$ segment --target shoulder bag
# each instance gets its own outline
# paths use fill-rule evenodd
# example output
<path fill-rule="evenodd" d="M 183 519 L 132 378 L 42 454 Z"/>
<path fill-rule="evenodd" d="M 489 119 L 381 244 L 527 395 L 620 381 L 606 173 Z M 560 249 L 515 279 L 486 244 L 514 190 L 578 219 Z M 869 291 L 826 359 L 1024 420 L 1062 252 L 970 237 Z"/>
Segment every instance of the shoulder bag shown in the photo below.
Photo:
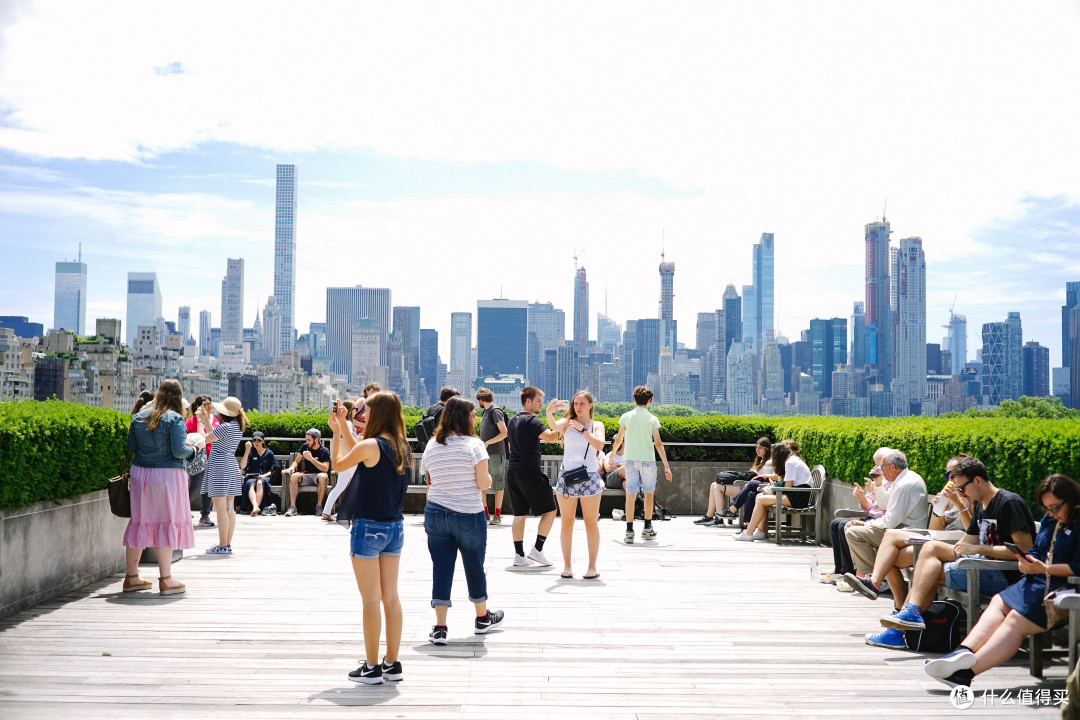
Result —
<path fill-rule="evenodd" d="M 1068 619 L 1069 612 L 1056 607 L 1055 602 L 1060 590 L 1050 590 L 1050 582 L 1051 578 L 1049 569 L 1053 559 L 1053 550 L 1057 534 L 1061 524 L 1056 522 L 1047 557 L 1046 566 L 1046 592 L 1044 598 L 1044 607 L 1047 618 L 1047 629 L 1052 628 L 1059 623 Z"/>
<path fill-rule="evenodd" d="M 113 514 L 122 518 L 131 518 L 131 502 L 129 478 L 130 478 L 130 473 L 124 473 L 109 479 L 108 484 L 108 492 L 110 504 L 110 508 Z"/>
<path fill-rule="evenodd" d="M 571 487 L 586 483 L 589 479 L 589 473 L 584 463 L 591 448 L 586 439 L 586 449 L 583 458 L 583 465 L 570 470 L 563 470 L 561 476 L 564 486 Z M 584 437 L 584 431 L 580 431 Z"/>

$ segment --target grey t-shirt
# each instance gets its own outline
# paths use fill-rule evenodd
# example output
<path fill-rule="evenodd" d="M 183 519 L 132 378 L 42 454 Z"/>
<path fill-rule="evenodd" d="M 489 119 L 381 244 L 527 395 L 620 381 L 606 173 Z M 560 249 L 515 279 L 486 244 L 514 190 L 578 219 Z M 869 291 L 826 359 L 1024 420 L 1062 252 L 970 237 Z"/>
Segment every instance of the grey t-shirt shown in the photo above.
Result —
<path fill-rule="evenodd" d="M 479 434 L 481 440 L 486 443 L 489 440 L 499 434 L 498 422 L 507 423 L 507 417 L 504 411 L 499 407 L 492 405 L 484 410 L 481 418 Z M 487 446 L 487 451 L 489 455 L 506 455 L 506 444 L 505 440 Z"/>

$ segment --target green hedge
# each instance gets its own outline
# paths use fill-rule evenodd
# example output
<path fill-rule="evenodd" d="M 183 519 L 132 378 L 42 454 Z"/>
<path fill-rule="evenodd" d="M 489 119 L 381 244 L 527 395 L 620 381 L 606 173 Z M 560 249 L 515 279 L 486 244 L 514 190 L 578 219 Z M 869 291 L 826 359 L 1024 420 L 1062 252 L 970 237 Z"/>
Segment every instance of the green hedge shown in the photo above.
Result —
<path fill-rule="evenodd" d="M 23 507 L 42 501 L 67 498 L 105 488 L 107 479 L 126 470 L 126 439 L 130 416 L 116 411 L 50 400 L 43 402 L 18 402 L 0 403 L 0 510 Z"/>
<path fill-rule="evenodd" d="M 924 477 L 931 492 L 941 488 L 946 459 L 960 452 L 971 453 L 987 464 L 992 482 L 1017 493 L 1034 505 L 1033 489 L 1045 476 L 1058 471 L 1080 480 L 1080 421 L 986 417 L 863 419 L 831 417 L 735 417 L 729 416 L 661 417 L 661 438 L 668 442 L 711 443 L 752 443 L 763 435 L 775 440 L 791 437 L 798 442 L 809 465 L 824 464 L 829 476 L 848 481 L 862 478 L 868 472 L 873 451 L 884 444 L 905 451 L 912 469 Z M 0 509 L 25 506 L 43 500 L 64 498 L 103 488 L 107 478 L 125 469 L 126 432 L 130 415 L 56 401 L 41 402 L 0 403 Z M 314 426 L 329 438 L 326 414 L 251 414 L 247 435 L 257 429 L 271 436 L 301 438 L 307 429 Z M 728 449 L 693 447 L 670 447 L 667 454 L 673 461 L 750 461 L 752 453 L 748 448 Z M 410 433 L 424 410 L 406 408 L 405 426 Z M 617 433 L 618 418 L 602 418 L 609 439 Z M 561 446 L 545 443 L 544 453 L 561 454 Z M 282 453 L 295 449 L 290 441 L 272 449 Z"/>

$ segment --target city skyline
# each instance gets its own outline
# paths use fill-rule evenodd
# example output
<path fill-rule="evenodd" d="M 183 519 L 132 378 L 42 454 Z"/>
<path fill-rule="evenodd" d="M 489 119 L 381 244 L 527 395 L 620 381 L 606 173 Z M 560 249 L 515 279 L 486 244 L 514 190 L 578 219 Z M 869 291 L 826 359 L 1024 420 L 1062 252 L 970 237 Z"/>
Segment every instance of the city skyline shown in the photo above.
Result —
<path fill-rule="evenodd" d="M 478 298 L 509 297 L 573 312 L 573 253 L 588 270 L 591 305 L 618 322 L 655 317 L 659 252 L 677 265 L 672 315 L 689 347 L 697 313 L 721 308 L 723 288 L 752 283 L 751 246 L 766 232 L 776 236 L 774 326 L 792 340 L 814 318 L 849 317 L 853 302 L 865 300 L 862 228 L 887 214 L 895 238 L 921 237 L 927 264 L 927 343 L 942 339 L 951 309 L 967 318 L 970 362 L 983 324 L 1020 312 L 1026 337 L 1049 348 L 1053 367 L 1062 353 L 1060 318 L 1066 284 L 1080 277 L 1075 243 L 1080 227 L 1076 99 L 1059 91 L 1080 81 L 1075 43 L 1080 14 L 1076 5 L 942 7 L 914 2 L 901 10 L 842 5 L 748 9 L 699 8 L 637 16 L 624 4 L 615 24 L 602 8 L 577 9 L 571 32 L 560 7 L 533 18 L 530 31 L 508 31 L 520 14 L 490 5 L 481 24 L 469 28 L 450 8 L 431 11 L 442 32 L 404 35 L 397 9 L 323 8 L 266 20 L 310 30 L 321 42 L 295 57 L 280 57 L 270 39 L 240 32 L 252 7 L 225 10 L 212 32 L 177 10 L 141 7 L 99 12 L 28 4 L 0 19 L 0 99 L 12 110 L 0 132 L 0 229 L 5 257 L 31 284 L 0 289 L 0 312 L 48 324 L 54 308 L 46 277 L 82 243 L 88 273 L 86 326 L 101 317 L 125 318 L 126 273 L 156 272 L 166 320 L 184 305 L 220 324 L 220 283 L 228 258 L 245 258 L 244 328 L 274 292 L 276 166 L 295 165 L 295 329 L 323 321 L 327 287 L 390 288 L 396 305 L 422 307 L 421 325 L 439 332 L 439 355 L 449 362 L 452 312 L 471 312 Z M 267 113 L 264 100 L 284 84 L 298 88 L 296 99 Z M 391 80 L 369 70 L 403 51 L 410 56 Z M 218 49 L 189 39 L 208 31 L 232 38 Z M 568 32 L 573 52 L 553 53 L 546 38 Z M 409 120 L 429 113 L 434 102 L 445 121 L 421 127 Z M 156 29 L 136 38 L 116 19 Z M 506 95 L 494 108 L 485 101 L 494 82 Z M 746 64 L 763 42 L 774 48 L 769 58 Z M 84 58 L 78 69 L 55 60 L 73 51 Z M 641 32 L 657 38 L 652 53 L 640 53 Z M 340 69 L 331 82 L 320 80 L 327 62 Z"/>

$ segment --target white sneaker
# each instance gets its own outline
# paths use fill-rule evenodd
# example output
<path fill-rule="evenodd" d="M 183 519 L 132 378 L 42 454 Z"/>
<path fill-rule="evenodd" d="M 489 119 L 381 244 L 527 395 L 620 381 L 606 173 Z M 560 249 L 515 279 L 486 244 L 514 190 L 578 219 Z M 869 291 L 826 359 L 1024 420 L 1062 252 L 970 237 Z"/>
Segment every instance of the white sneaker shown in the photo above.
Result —
<path fill-rule="evenodd" d="M 753 542 L 753 537 L 744 532 L 740 532 L 732 536 L 734 540 L 738 541 Z"/>
<path fill-rule="evenodd" d="M 767 537 L 765 533 L 761 531 L 755 531 L 752 536 L 752 539 L 756 541 L 764 541 Z"/>
<path fill-rule="evenodd" d="M 546 557 L 543 552 L 539 550 L 535 546 L 528 552 L 528 559 L 544 566 L 551 566 L 552 564 Z"/>
<path fill-rule="evenodd" d="M 848 584 L 846 580 L 842 579 L 836 581 L 835 586 L 839 592 L 850 593 L 854 592 L 853 588 Z"/>
<path fill-rule="evenodd" d="M 529 562 L 524 555 L 520 555 L 515 553 L 513 564 L 515 566 L 525 566 L 529 564 Z"/>
<path fill-rule="evenodd" d="M 828 584 L 834 584 L 844 577 L 842 573 L 823 573 L 819 575 L 817 579 L 819 583 Z"/>

